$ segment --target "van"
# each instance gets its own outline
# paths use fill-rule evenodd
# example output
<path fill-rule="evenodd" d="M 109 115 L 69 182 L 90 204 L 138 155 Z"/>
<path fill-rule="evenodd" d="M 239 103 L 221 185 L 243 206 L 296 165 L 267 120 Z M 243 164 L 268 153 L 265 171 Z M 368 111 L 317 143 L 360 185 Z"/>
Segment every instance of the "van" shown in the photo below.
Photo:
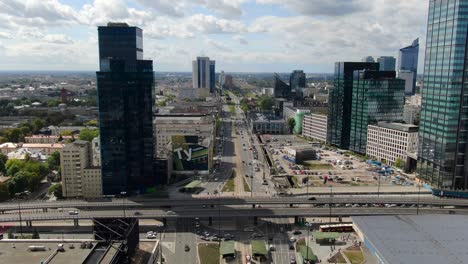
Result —
<path fill-rule="evenodd" d="M 359 177 L 356 177 L 356 182 L 360 182 L 361 181 Z"/>

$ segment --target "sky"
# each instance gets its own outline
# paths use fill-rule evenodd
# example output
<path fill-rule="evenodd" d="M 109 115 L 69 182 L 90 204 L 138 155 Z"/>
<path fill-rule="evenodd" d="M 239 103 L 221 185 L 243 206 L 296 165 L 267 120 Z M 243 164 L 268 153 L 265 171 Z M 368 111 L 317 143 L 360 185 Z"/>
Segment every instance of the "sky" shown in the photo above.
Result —
<path fill-rule="evenodd" d="M 143 29 L 145 59 L 153 59 L 155 71 L 191 71 L 191 61 L 197 56 L 207 56 L 216 61 L 216 71 L 235 72 L 288 72 L 300 68 L 309 73 L 320 73 L 333 72 L 335 61 L 360 61 L 363 56 L 398 56 L 398 49 L 410 45 L 414 39 L 420 37 L 420 51 L 419 72 L 422 72 L 424 57 L 428 4 L 428 0 L 132 0 L 0 0 L 0 70 L 98 70 L 97 26 L 102 26 L 109 22 L 124 22 Z"/>

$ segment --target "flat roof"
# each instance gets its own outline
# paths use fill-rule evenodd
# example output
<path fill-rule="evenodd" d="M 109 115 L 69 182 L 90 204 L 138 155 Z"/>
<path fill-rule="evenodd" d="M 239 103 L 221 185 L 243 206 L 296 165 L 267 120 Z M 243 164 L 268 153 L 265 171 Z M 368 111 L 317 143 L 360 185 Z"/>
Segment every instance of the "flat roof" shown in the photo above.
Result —
<path fill-rule="evenodd" d="M 252 240 L 251 243 L 252 249 L 252 253 L 258 255 L 267 255 L 268 253 L 266 246 L 266 245 L 265 241 L 261 240 Z"/>
<path fill-rule="evenodd" d="M 221 245 L 220 250 L 221 255 L 224 255 L 235 254 L 235 250 L 234 243 L 233 241 L 224 241 L 220 243 L 222 244 Z"/>
<path fill-rule="evenodd" d="M 381 127 L 396 130 L 406 132 L 418 132 L 419 128 L 420 127 L 412 124 L 397 123 L 385 122 L 378 122 L 378 126 Z"/>
<path fill-rule="evenodd" d="M 40 263 L 51 257 L 50 263 L 61 263 L 74 264 L 83 263 L 92 250 L 93 249 L 80 249 L 80 242 L 64 242 L 60 241 L 48 242 L 42 242 L 38 241 L 36 242 L 0 241 L 0 249 L 1 263 Z M 29 251 L 28 246 L 43 246 L 47 249 L 44 251 Z M 64 245 L 65 252 L 59 252 L 54 256 L 52 256 L 59 243 Z M 75 245 L 73 249 L 68 246 L 71 244 Z"/>
<path fill-rule="evenodd" d="M 381 259 L 383 263 L 414 263 L 435 264 L 444 263 L 448 264 L 455 263 L 465 263 L 468 258 L 468 216 L 460 215 L 403 215 L 399 216 L 359 216 L 351 217 L 356 227 L 364 235 L 364 243 L 375 249 L 377 257 Z"/>
<path fill-rule="evenodd" d="M 188 184 L 184 186 L 184 188 L 189 189 L 191 189 L 196 188 L 200 186 L 202 182 L 198 180 L 195 180 L 193 181 Z"/>

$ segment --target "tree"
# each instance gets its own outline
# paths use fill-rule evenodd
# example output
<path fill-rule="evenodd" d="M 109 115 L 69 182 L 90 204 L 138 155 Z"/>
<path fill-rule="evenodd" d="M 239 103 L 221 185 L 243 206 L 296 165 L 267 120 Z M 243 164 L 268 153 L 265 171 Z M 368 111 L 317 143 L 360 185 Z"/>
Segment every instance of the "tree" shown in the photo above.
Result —
<path fill-rule="evenodd" d="M 0 159 L 0 173 L 4 175 L 6 174 L 6 169 L 4 161 Z"/>
<path fill-rule="evenodd" d="M 399 158 L 397 158 L 394 163 L 394 166 L 400 169 L 404 167 L 405 164 L 403 160 Z"/>
<path fill-rule="evenodd" d="M 85 122 L 85 125 L 88 126 L 98 127 L 98 121 L 94 119 L 92 120 L 88 120 L 90 121 Z"/>
<path fill-rule="evenodd" d="M 8 130 L 6 136 L 8 141 L 16 143 L 20 142 L 24 140 L 24 136 L 23 131 L 19 128 L 13 128 L 15 129 Z"/>
<path fill-rule="evenodd" d="M 7 185 L 5 183 L 1 183 L 0 186 L 0 202 L 2 202 L 6 200 L 10 197 L 10 195 Z"/>
<path fill-rule="evenodd" d="M 59 199 L 64 197 L 63 196 L 62 184 L 58 183 L 60 184 L 55 184 L 49 187 L 48 192 L 48 194 L 52 194 Z"/>
<path fill-rule="evenodd" d="M 7 184 L 8 190 L 10 194 L 14 194 L 22 192 L 27 189 L 28 184 L 28 180 L 25 175 L 24 175 L 21 174 L 16 177 L 14 177 L 7 182 Z"/>
<path fill-rule="evenodd" d="M 81 130 L 80 135 L 79 133 L 79 138 L 80 140 L 91 141 L 95 138 L 99 136 L 99 131 L 96 129 L 86 129 L 88 128 Z"/>
<path fill-rule="evenodd" d="M 33 132 L 36 133 L 46 125 L 45 121 L 41 119 L 37 118 L 33 121 Z"/>
<path fill-rule="evenodd" d="M 7 162 L 8 158 L 5 154 L 1 153 L 0 154 L 0 160 L 2 160 L 5 164 Z"/>
<path fill-rule="evenodd" d="M 32 239 L 40 239 L 40 236 L 38 232 L 37 228 L 34 228 L 32 235 Z"/>
<path fill-rule="evenodd" d="M 58 151 L 54 151 L 47 159 L 47 166 L 49 169 L 50 170 L 57 170 L 60 165 L 60 153 Z"/>
<path fill-rule="evenodd" d="M 293 130 L 296 124 L 295 125 L 295 120 L 294 118 L 290 118 L 287 120 L 288 130 L 289 128 L 289 133 L 292 133 Z"/>
<path fill-rule="evenodd" d="M 272 110 L 272 109 L 274 102 L 273 98 L 271 97 L 263 96 L 265 97 L 261 97 L 258 103 L 259 108 L 266 111 L 268 110 Z"/>

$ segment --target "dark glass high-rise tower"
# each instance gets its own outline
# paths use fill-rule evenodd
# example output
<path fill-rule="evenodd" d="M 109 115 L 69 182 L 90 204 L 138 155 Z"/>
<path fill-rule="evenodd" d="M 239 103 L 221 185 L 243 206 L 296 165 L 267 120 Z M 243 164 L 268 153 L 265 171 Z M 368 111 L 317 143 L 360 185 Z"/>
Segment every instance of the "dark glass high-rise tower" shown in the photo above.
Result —
<path fill-rule="evenodd" d="M 350 145 L 349 149 L 358 153 L 365 154 L 367 145 L 367 127 L 371 124 L 376 124 L 380 121 L 401 121 L 403 118 L 403 109 L 405 101 L 405 97 L 404 93 L 405 87 L 405 81 L 400 79 L 395 78 L 395 71 L 363 71 L 354 71 L 354 76 L 352 96 L 351 118 L 350 141 Z"/>
<path fill-rule="evenodd" d="M 306 75 L 303 70 L 295 70 L 291 73 L 290 78 L 290 85 L 293 92 L 294 90 L 295 97 L 298 98 L 302 98 L 303 96 L 303 89 L 305 88 L 306 84 Z"/>
<path fill-rule="evenodd" d="M 417 172 L 422 180 L 430 184 L 435 188 L 439 188 L 447 190 L 466 190 L 468 186 L 468 161 L 467 157 L 468 115 L 468 72 L 467 61 L 468 0 L 429 0 L 429 8 L 424 75 L 424 88 L 422 96 L 422 109 L 420 119 L 418 162 Z"/>
<path fill-rule="evenodd" d="M 152 109 L 154 102 L 154 78 L 152 60 L 143 60 L 143 53 L 142 30 L 136 27 L 131 27 L 123 23 L 109 23 L 108 26 L 98 26 L 100 71 L 97 72 L 97 80 L 101 150 L 101 162 L 103 194 L 107 195 L 118 194 L 124 191 L 128 193 L 143 192 L 148 188 L 155 185 L 155 175 L 153 175 L 153 138 Z"/>
<path fill-rule="evenodd" d="M 287 84 L 282 80 L 281 79 L 279 75 L 275 73 L 274 76 L 274 97 L 277 98 L 290 98 L 291 96 L 291 86 Z"/>
<path fill-rule="evenodd" d="M 362 70 L 370 70 L 379 71 L 379 63 L 361 62 L 335 62 L 335 74 L 334 87 L 329 92 L 328 118 L 327 141 L 336 146 L 343 149 L 349 149 L 350 143 L 351 109 L 352 105 L 353 84 L 353 71 Z"/>

